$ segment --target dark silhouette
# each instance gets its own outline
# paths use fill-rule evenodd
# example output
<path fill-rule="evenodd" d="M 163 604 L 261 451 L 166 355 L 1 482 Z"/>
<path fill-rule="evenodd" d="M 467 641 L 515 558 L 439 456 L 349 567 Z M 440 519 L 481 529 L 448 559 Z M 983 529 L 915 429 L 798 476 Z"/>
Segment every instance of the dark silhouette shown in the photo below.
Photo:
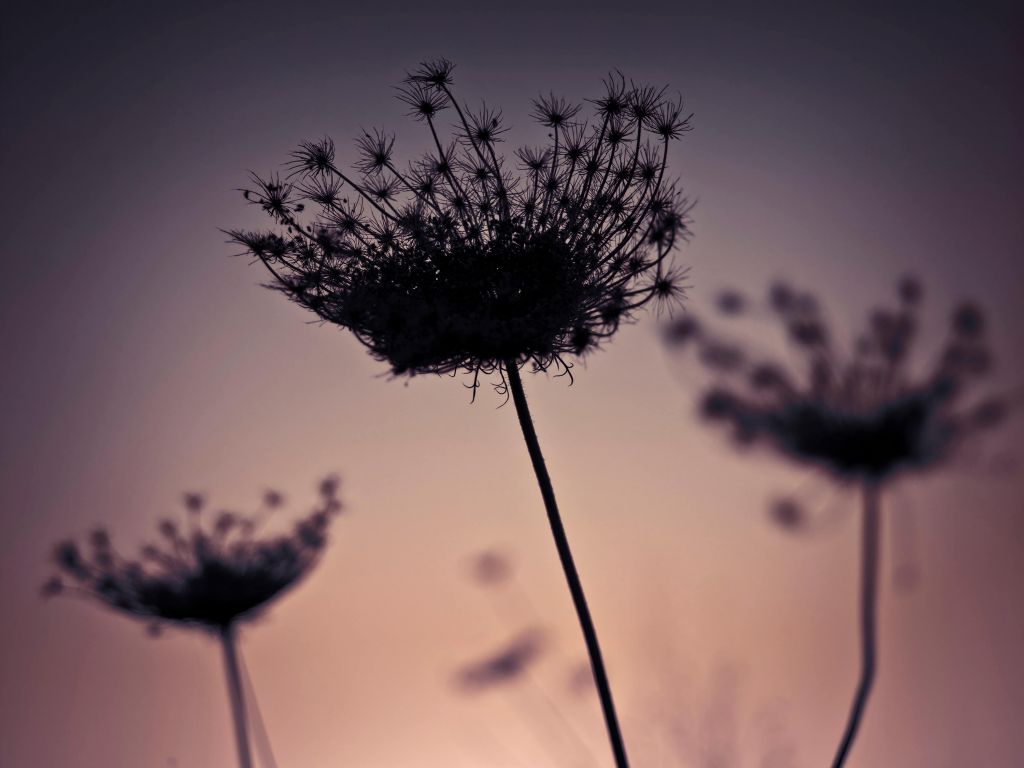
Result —
<path fill-rule="evenodd" d="M 143 546 L 138 560 L 128 560 L 115 551 L 108 533 L 101 528 L 90 534 L 87 554 L 73 541 L 58 543 L 53 557 L 60 573 L 43 586 L 44 596 L 65 595 L 83 597 L 149 623 L 151 633 L 156 634 L 166 625 L 198 628 L 217 636 L 221 645 L 240 768 L 252 767 L 246 707 L 245 674 L 237 643 L 238 624 L 257 618 L 277 597 L 300 581 L 317 563 L 326 545 L 329 521 L 342 508 L 337 497 L 338 479 L 331 477 L 319 483 L 320 502 L 309 515 L 297 521 L 291 533 L 258 537 L 259 530 L 268 515 L 284 503 L 281 495 L 273 490 L 265 494 L 262 506 L 251 516 L 221 510 L 209 530 L 203 524 L 204 497 L 190 492 L 183 497 L 189 520 L 182 526 L 172 520 L 164 520 L 157 527 L 163 543 Z"/>
<path fill-rule="evenodd" d="M 680 101 L 665 98 L 664 90 L 635 84 L 616 74 L 606 78 L 604 94 L 593 101 L 593 122 L 577 119 L 582 107 L 551 95 L 534 101 L 533 117 L 550 130 L 548 146 L 517 150 L 518 174 L 497 151 L 506 131 L 500 112 L 485 106 L 470 111 L 452 94 L 453 65 L 444 59 L 424 63 L 406 78 L 399 95 L 429 132 L 434 150 L 402 169 L 393 158 L 394 137 L 382 131 L 367 132 L 356 141 L 361 157 L 351 173 L 337 168 L 333 141 L 304 142 L 294 154 L 288 178 L 255 176 L 244 196 L 269 214 L 277 228 L 266 232 L 232 231 L 229 236 L 271 271 L 274 288 L 326 321 L 347 329 L 396 375 L 469 373 L 474 397 L 482 375 L 498 374 L 497 390 L 514 401 L 590 657 L 616 764 L 624 768 L 628 763 L 597 638 L 532 424 L 519 371 L 522 367 L 571 375 L 571 357 L 594 351 L 650 301 L 672 304 L 682 297 L 682 274 L 668 263 L 675 242 L 687 236 L 689 203 L 665 176 L 669 143 L 690 128 Z M 438 133 L 439 114 L 447 109 L 454 113 L 454 135 L 449 140 Z"/>
<path fill-rule="evenodd" d="M 876 615 L 882 490 L 895 477 L 937 469 L 952 458 L 963 442 L 1003 421 L 1009 403 L 1000 397 L 970 398 L 972 388 L 991 369 L 992 359 L 985 336 L 985 316 L 973 302 L 959 305 L 952 314 L 949 337 L 936 363 L 922 376 L 915 376 L 910 365 L 910 354 L 917 329 L 917 312 L 924 292 L 918 280 L 904 277 L 897 286 L 899 307 L 872 311 L 867 328 L 855 339 L 852 354 L 842 355 L 833 338 L 817 298 L 778 282 L 768 293 L 768 311 L 782 323 L 790 344 L 802 359 L 803 369 L 795 371 L 780 363 L 749 358 L 741 346 L 722 339 L 693 318 L 681 318 L 666 328 L 666 341 L 675 348 L 695 347 L 697 357 L 716 381 L 701 397 L 701 411 L 709 421 L 728 426 L 739 446 L 765 445 L 785 458 L 820 469 L 837 482 L 860 489 L 863 505 L 860 599 L 861 674 L 849 716 L 832 768 L 840 768 L 848 755 L 864 713 L 876 671 Z M 739 316 L 756 310 L 750 301 L 734 290 L 720 295 L 717 309 L 725 316 Z M 788 499 L 776 504 L 772 515 L 786 527 L 802 524 L 802 509 Z"/>
<path fill-rule="evenodd" d="M 519 635 L 510 643 L 499 651 L 483 659 L 464 666 L 457 674 L 456 681 L 460 688 L 470 692 L 477 692 L 518 679 L 527 671 L 528 667 L 538 659 L 543 646 L 543 635 L 537 630 L 528 630 Z"/>

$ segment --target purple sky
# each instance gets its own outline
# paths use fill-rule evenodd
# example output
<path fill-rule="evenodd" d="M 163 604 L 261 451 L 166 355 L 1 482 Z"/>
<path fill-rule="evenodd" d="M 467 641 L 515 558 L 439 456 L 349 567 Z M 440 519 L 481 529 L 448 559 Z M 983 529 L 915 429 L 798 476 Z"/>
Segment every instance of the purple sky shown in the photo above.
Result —
<path fill-rule="evenodd" d="M 333 135 L 346 162 L 359 128 L 385 125 L 397 131 L 399 156 L 412 156 L 424 139 L 390 88 L 424 57 L 443 55 L 458 62 L 458 93 L 500 106 L 513 127 L 509 145 L 531 133 L 528 101 L 540 91 L 594 97 L 607 70 L 679 90 L 694 113 L 694 131 L 673 147 L 671 163 L 698 202 L 693 239 L 676 257 L 692 267 L 690 306 L 699 312 L 726 285 L 755 291 L 782 275 L 820 292 L 840 325 L 851 329 L 907 269 L 927 283 L 926 327 L 938 331 L 952 302 L 969 295 L 988 307 L 1000 368 L 992 383 L 1009 388 L 1024 381 L 1024 365 L 1011 354 L 1024 323 L 1024 14 L 1007 2 L 794 8 L 716 2 L 569 6 L 423 3 L 357 12 L 330 4 L 72 4 L 8 9 L 1 32 L 3 210 L 0 288 L 5 370 L 0 382 L 0 580 L 0 766 L 222 768 L 233 757 L 216 646 L 184 632 L 152 641 L 138 625 L 74 602 L 43 603 L 37 596 L 53 541 L 105 523 L 129 549 L 193 487 L 226 504 L 245 505 L 269 485 L 283 489 L 301 512 L 321 474 L 339 470 L 349 510 L 319 571 L 244 636 L 245 653 L 281 766 L 560 766 L 537 742 L 531 689 L 467 700 L 450 688 L 452 670 L 534 622 L 547 628 L 552 643 L 536 678 L 601 759 L 605 757 L 596 702 L 567 695 L 564 678 L 583 653 L 512 411 L 486 390 L 474 405 L 453 380 L 390 381 L 348 334 L 308 324 L 303 312 L 258 286 L 264 275 L 232 254 L 219 229 L 261 223 L 236 192 L 250 170 L 275 170 L 300 139 Z M 700 765 L 671 755 L 672 733 L 683 732 L 691 745 L 712 741 L 733 698 L 743 767 L 778 739 L 795 745 L 799 766 L 822 766 L 830 756 L 853 688 L 856 530 L 853 500 L 824 491 L 819 504 L 837 509 L 837 525 L 813 537 L 786 537 L 763 514 L 769 497 L 804 486 L 809 476 L 766 458 L 742 457 L 694 418 L 688 374 L 666 356 L 649 317 L 579 368 L 575 387 L 533 376 L 526 385 L 594 612 L 637 766 Z M 1010 768 L 1024 751 L 1024 684 L 1024 525 L 1020 418 L 942 476 L 909 482 L 888 500 L 879 684 L 850 766 Z M 511 617 L 464 577 L 467 556 L 494 545 L 512 554 L 530 610 L 513 601 Z M 922 572 L 915 590 L 898 592 L 889 576 L 904 556 Z"/>

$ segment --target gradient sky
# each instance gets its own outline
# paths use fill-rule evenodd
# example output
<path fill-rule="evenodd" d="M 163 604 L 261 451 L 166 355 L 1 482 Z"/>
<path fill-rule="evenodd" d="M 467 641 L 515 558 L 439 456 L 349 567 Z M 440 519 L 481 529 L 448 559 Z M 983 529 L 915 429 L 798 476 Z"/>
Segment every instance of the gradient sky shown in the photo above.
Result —
<path fill-rule="evenodd" d="M 39 600 L 52 542 L 105 523 L 128 550 L 192 488 L 208 492 L 217 504 L 244 505 L 273 485 L 302 512 L 320 475 L 340 471 L 348 511 L 319 570 L 243 636 L 244 651 L 281 766 L 562 766 L 536 742 L 537 687 L 467 699 L 451 689 L 452 670 L 534 623 L 546 627 L 551 641 L 536 680 L 607 765 L 596 701 L 565 694 L 566 675 L 584 654 L 513 412 L 486 390 L 472 406 L 465 390 L 448 378 L 391 382 L 348 334 L 320 326 L 259 284 L 264 275 L 233 254 L 219 228 L 260 223 L 236 193 L 248 170 L 274 170 L 300 139 L 332 134 L 343 149 L 362 127 L 392 126 L 411 155 L 424 139 L 390 89 L 421 58 L 442 55 L 458 62 L 458 93 L 498 105 L 525 132 L 530 97 L 549 89 L 572 98 L 596 95 L 608 69 L 680 90 L 695 113 L 694 131 L 674 146 L 671 161 L 698 202 L 694 240 L 677 254 L 692 269 L 690 306 L 699 311 L 725 285 L 757 290 L 779 275 L 817 289 L 848 328 L 909 269 L 926 279 L 928 323 L 937 328 L 955 299 L 972 295 L 989 307 L 1004 387 L 1024 381 L 1024 365 L 1010 354 L 1024 325 L 1024 15 L 1010 4 L 940 2 L 908 8 L 860 3 L 851 11 L 716 2 L 571 6 L 422 3 L 359 11 L 323 4 L 27 4 L 6 11 L 2 37 L 4 211 L 0 289 L 4 341 L 0 449 L 0 764 L 12 768 L 221 768 L 234 760 L 216 645 L 181 631 L 150 640 L 140 625 L 79 603 Z M 855 683 L 856 522 L 852 498 L 822 492 L 819 505 L 836 507 L 836 524 L 812 537 L 784 536 L 763 514 L 771 495 L 804 487 L 809 476 L 766 458 L 742 457 L 694 418 L 689 374 L 660 348 L 654 321 L 646 318 L 577 370 L 576 385 L 530 376 L 526 386 L 596 620 L 636 766 L 697 765 L 668 757 L 666 733 L 682 727 L 693 743 L 713 738 L 733 700 L 744 766 L 755 766 L 765 743 L 791 742 L 803 767 L 829 760 Z M 908 482 L 887 500 L 880 678 L 849 767 L 1010 768 L 1024 751 L 1024 504 L 1020 419 L 943 475 Z M 518 573 L 519 601 L 483 591 L 466 577 L 467 557 L 488 546 L 511 553 Z M 915 590 L 895 590 L 891 572 L 910 557 L 922 574 Z"/>

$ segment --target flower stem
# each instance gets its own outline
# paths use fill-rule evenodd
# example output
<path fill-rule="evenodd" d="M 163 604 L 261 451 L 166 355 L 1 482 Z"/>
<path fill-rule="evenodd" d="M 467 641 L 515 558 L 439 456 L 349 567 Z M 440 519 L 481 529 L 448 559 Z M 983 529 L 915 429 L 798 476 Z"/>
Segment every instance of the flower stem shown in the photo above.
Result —
<path fill-rule="evenodd" d="M 877 484 L 868 483 L 863 486 L 863 510 L 860 577 L 860 617 L 861 675 L 843 736 L 831 768 L 841 768 L 847 757 L 861 722 L 874 679 L 876 666 L 876 633 L 877 593 L 880 537 L 880 493 Z"/>
<path fill-rule="evenodd" d="M 239 768 L 252 768 L 252 761 L 248 738 L 245 706 L 236 641 L 236 635 L 233 627 L 229 624 L 221 629 L 220 634 L 229 698 L 232 711 L 234 730 L 239 764 Z"/>
<path fill-rule="evenodd" d="M 521 377 L 515 361 L 506 361 L 505 366 L 508 383 L 531 460 L 542 496 L 556 547 L 584 638 L 609 737 L 617 768 L 628 768 L 628 761 L 596 632 L 559 512 L 551 482 L 528 407 Z"/>

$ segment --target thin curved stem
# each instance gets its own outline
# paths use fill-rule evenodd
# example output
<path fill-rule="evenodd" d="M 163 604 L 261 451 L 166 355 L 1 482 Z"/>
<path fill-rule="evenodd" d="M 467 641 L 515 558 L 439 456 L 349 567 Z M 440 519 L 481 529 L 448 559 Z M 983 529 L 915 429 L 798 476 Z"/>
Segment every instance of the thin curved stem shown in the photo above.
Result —
<path fill-rule="evenodd" d="M 235 738 L 240 768 L 253 768 L 247 731 L 247 723 L 242 682 L 234 629 L 230 624 L 221 629 L 220 635 L 230 704 L 232 711 Z"/>
<path fill-rule="evenodd" d="M 864 713 L 875 675 L 877 651 L 877 599 L 880 535 L 880 490 L 876 484 L 868 483 L 863 486 L 863 510 L 860 577 L 860 618 L 861 674 L 842 739 L 832 764 L 832 768 L 842 768 L 850 751 Z"/>
<path fill-rule="evenodd" d="M 504 365 L 510 390 L 544 503 L 555 544 L 584 638 L 605 721 L 606 728 L 617 768 L 628 768 L 628 761 L 596 632 L 574 561 L 563 524 L 560 517 L 553 489 L 526 400 L 523 384 L 515 361 L 506 361 Z"/>

